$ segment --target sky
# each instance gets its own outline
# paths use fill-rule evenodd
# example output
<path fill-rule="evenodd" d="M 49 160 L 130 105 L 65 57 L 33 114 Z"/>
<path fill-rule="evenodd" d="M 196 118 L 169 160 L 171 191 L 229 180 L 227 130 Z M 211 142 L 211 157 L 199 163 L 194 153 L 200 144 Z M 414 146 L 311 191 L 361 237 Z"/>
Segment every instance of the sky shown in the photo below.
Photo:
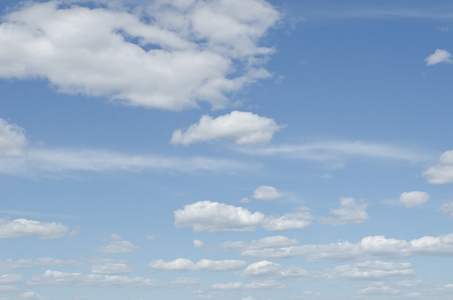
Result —
<path fill-rule="evenodd" d="M 453 138 L 452 134 L 453 8 L 451 1 L 216 0 L 30 1 L 22 2 L 5 0 L 0 2 L 0 300 L 23 299 L 87 300 L 110 299 L 115 300 L 232 299 L 247 300 L 358 299 L 453 299 Z"/>

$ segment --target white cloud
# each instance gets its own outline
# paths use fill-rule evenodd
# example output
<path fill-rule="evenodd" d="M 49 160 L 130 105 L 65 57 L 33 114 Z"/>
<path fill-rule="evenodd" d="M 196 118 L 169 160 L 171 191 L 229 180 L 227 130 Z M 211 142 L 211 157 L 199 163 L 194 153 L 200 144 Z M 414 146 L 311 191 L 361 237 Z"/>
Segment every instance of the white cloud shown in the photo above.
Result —
<path fill-rule="evenodd" d="M 294 213 L 288 213 L 282 216 L 271 216 L 267 217 L 261 226 L 267 230 L 272 231 L 282 231 L 296 229 L 300 229 L 308 227 L 312 223 L 313 217 L 310 213 L 310 209 L 303 207 L 298 207 Z"/>
<path fill-rule="evenodd" d="M 106 264 L 98 265 L 94 265 L 91 270 L 91 273 L 98 274 L 121 274 L 128 273 L 132 272 L 132 268 L 125 264 L 119 263 L 104 263 Z"/>
<path fill-rule="evenodd" d="M 399 294 L 400 292 L 400 290 L 395 289 L 389 286 L 370 286 L 372 287 L 368 287 L 361 289 L 360 288 L 357 292 L 358 295 L 392 295 Z"/>
<path fill-rule="evenodd" d="M 223 271 L 229 271 L 238 269 L 246 265 L 246 261 L 234 260 L 226 260 L 218 261 L 203 259 L 195 263 L 187 259 L 180 258 L 175 260 L 168 262 L 161 260 L 154 261 L 150 263 L 150 267 L 155 270 L 166 271 L 202 271 L 206 272 Z"/>
<path fill-rule="evenodd" d="M 0 262 L 0 272 L 8 272 L 15 269 L 28 268 L 36 266 L 57 266 L 61 267 L 74 266 L 79 266 L 83 265 L 81 262 L 73 260 L 66 260 L 58 259 L 47 257 L 48 258 L 26 259 L 21 259 L 14 261 L 10 259 L 5 260 Z"/>
<path fill-rule="evenodd" d="M 14 124 L 10 124 L 4 120 L 0 118 L 0 156 L 20 156 L 24 155 L 23 148 L 26 146 L 27 142 L 24 131 L 24 129 Z"/>
<path fill-rule="evenodd" d="M 453 202 L 449 202 L 451 203 L 446 203 L 441 205 L 439 208 L 440 211 L 444 213 L 449 213 L 453 218 Z"/>
<path fill-rule="evenodd" d="M 340 202 L 341 208 L 337 209 L 331 210 L 331 213 L 339 217 L 338 218 L 328 217 L 320 217 L 320 222 L 329 224 L 334 226 L 343 225 L 350 223 L 362 223 L 369 219 L 367 212 L 366 213 L 367 203 L 357 204 L 353 198 L 340 197 Z"/>
<path fill-rule="evenodd" d="M 6 284 L 20 282 L 22 279 L 22 275 L 16 274 L 4 274 L 0 275 L 0 284 Z"/>
<path fill-rule="evenodd" d="M 279 192 L 278 192 L 276 188 L 271 186 L 259 186 L 254 192 L 254 193 L 252 197 L 256 199 L 267 201 L 271 201 L 281 197 L 284 196 Z"/>
<path fill-rule="evenodd" d="M 214 118 L 208 115 L 202 116 L 198 124 L 193 124 L 184 132 L 180 129 L 173 132 L 171 143 L 187 145 L 200 142 L 219 139 L 233 139 L 236 144 L 249 145 L 263 144 L 271 141 L 273 134 L 281 128 L 275 121 L 269 118 L 259 116 L 250 112 L 233 111 L 229 114 L 224 115 Z"/>
<path fill-rule="evenodd" d="M 449 234 L 436 237 L 427 236 L 409 241 L 394 239 L 389 239 L 384 236 L 371 236 L 365 237 L 357 243 L 352 243 L 348 241 L 323 245 L 314 245 L 292 246 L 276 248 L 256 249 L 247 249 L 242 251 L 241 255 L 245 257 L 256 258 L 277 258 L 303 256 L 308 260 L 312 262 L 334 262 L 354 260 L 359 258 L 364 259 L 368 257 L 391 258 L 401 258 L 415 256 L 453 256 L 453 234 Z"/>
<path fill-rule="evenodd" d="M 207 231 L 210 232 L 229 232 L 227 231 L 240 232 L 253 231 L 258 225 L 268 230 L 273 231 L 296 229 L 304 228 L 311 224 L 313 218 L 309 213 L 307 208 L 299 208 L 295 213 L 291 213 L 280 216 L 266 216 L 260 212 L 251 212 L 246 208 L 229 205 L 222 203 L 207 201 L 200 201 L 189 205 L 185 205 L 183 209 L 178 210 L 174 212 L 176 227 L 192 227 L 195 232 Z"/>
<path fill-rule="evenodd" d="M 199 248 L 201 248 L 205 246 L 205 243 L 203 241 L 199 240 L 194 240 L 193 243 L 194 247 Z"/>
<path fill-rule="evenodd" d="M 364 261 L 366 262 L 355 263 L 351 265 L 344 265 L 336 266 L 333 270 L 324 271 L 321 276 L 332 279 L 333 278 L 353 279 L 364 280 L 377 280 L 397 278 L 414 276 L 415 272 L 413 269 L 413 265 L 409 263 L 400 263 L 377 261 Z"/>
<path fill-rule="evenodd" d="M 425 59 L 427 65 L 429 66 L 434 65 L 440 63 L 453 63 L 452 58 L 451 60 L 452 55 L 446 50 L 440 49 L 436 49 L 434 53 L 429 56 Z"/>
<path fill-rule="evenodd" d="M 34 275 L 28 282 L 28 284 L 33 285 L 58 286 L 84 286 L 107 287 L 125 287 L 130 286 L 151 288 L 163 286 L 159 280 L 140 277 L 134 277 L 114 275 L 109 275 L 91 274 L 87 275 L 80 273 L 70 273 L 50 270 L 46 270 L 42 275 Z"/>
<path fill-rule="evenodd" d="M 185 205 L 184 209 L 175 211 L 174 214 L 176 227 L 185 227 L 192 226 L 193 230 L 197 232 L 205 231 L 214 232 L 237 231 L 235 232 L 252 231 L 265 220 L 265 215 L 259 212 L 252 213 L 248 210 L 241 207 L 237 207 L 221 203 L 208 201 L 201 201 L 189 205 Z"/>
<path fill-rule="evenodd" d="M 61 7 L 58 1 L 26 5 L 5 16 L 0 27 L 0 42 L 3 46 L 0 52 L 0 77 L 24 79 L 39 77 L 47 79 L 63 93 L 79 93 L 91 96 L 107 96 L 133 106 L 174 110 L 197 106 L 198 101 L 207 101 L 215 108 L 222 107 L 228 102 L 227 95 L 261 78 L 270 77 L 269 73 L 256 63 L 274 51 L 270 48 L 259 46 L 259 41 L 281 16 L 269 3 L 258 0 L 218 0 L 208 2 L 195 0 L 191 6 L 180 6 L 178 1 L 157 1 L 144 8 L 137 9 L 143 16 L 130 13 L 131 9 L 121 8 L 114 9 L 81 7 L 81 2 L 76 1 L 69 7 Z M 151 21 L 143 23 L 144 18 Z M 138 39 L 138 43 L 130 42 Z"/>
<path fill-rule="evenodd" d="M 404 205 L 409 208 L 421 205 L 427 202 L 430 197 L 430 195 L 425 192 L 417 191 L 413 191 L 411 192 L 405 192 L 401 194 L 399 199 L 399 203 Z"/>
<path fill-rule="evenodd" d="M 0 219 L 0 239 L 5 239 L 27 237 L 38 237 L 41 239 L 55 239 L 64 237 L 68 231 L 68 227 L 64 225 L 58 223 L 52 222 L 53 223 L 35 221 L 31 220 L 23 219 L 16 219 L 11 221 L 9 218 Z"/>
<path fill-rule="evenodd" d="M 243 274 L 246 276 L 260 276 L 274 278 L 279 278 L 294 277 L 292 278 L 301 277 L 306 277 L 309 273 L 305 270 L 299 266 L 295 266 L 285 267 L 279 264 L 273 263 L 269 261 L 264 260 L 251 264 L 244 270 Z"/>
<path fill-rule="evenodd" d="M 39 294 L 35 292 L 26 292 L 19 295 L 23 298 L 34 299 L 46 299 L 46 297 Z"/>
<path fill-rule="evenodd" d="M 453 183 L 453 150 L 445 152 L 441 155 L 437 164 L 431 167 L 422 173 L 423 176 L 427 178 L 428 182 L 432 184 L 440 184 Z"/>
<path fill-rule="evenodd" d="M 94 251 L 98 252 L 107 253 L 131 253 L 141 248 L 128 241 L 123 240 L 122 237 L 116 234 L 112 234 L 110 237 L 111 240 L 107 246 L 101 247 L 94 250 Z"/>
<path fill-rule="evenodd" d="M 216 290 L 244 290 L 269 289 L 280 288 L 284 287 L 283 285 L 276 281 L 272 280 L 264 280 L 262 281 L 255 281 L 247 283 L 241 282 L 220 283 L 214 284 L 211 287 Z"/>

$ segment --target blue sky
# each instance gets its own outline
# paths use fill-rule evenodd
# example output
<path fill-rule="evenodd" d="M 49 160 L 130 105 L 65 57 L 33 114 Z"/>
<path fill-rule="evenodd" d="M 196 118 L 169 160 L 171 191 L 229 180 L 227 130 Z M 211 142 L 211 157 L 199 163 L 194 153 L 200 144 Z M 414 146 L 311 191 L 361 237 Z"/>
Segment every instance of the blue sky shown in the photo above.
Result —
<path fill-rule="evenodd" d="M 1 1 L 0 31 L 0 299 L 229 299 L 252 300 L 342 299 L 453 299 L 451 261 L 453 254 L 453 154 L 451 132 L 453 5 L 448 1 L 268 1 L 261 0 L 69 1 Z"/>

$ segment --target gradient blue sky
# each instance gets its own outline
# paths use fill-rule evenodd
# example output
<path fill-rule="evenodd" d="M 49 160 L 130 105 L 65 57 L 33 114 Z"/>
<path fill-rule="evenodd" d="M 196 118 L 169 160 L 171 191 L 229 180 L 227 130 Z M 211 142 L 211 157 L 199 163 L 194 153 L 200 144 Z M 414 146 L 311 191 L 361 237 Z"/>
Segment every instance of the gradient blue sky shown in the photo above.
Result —
<path fill-rule="evenodd" d="M 67 1 L 1 1 L 0 9 L 0 299 L 160 299 L 206 299 L 275 300 L 326 299 L 452 299 L 453 213 L 452 79 L 453 71 L 453 4 L 449 1 L 274 1 L 255 0 Z"/>

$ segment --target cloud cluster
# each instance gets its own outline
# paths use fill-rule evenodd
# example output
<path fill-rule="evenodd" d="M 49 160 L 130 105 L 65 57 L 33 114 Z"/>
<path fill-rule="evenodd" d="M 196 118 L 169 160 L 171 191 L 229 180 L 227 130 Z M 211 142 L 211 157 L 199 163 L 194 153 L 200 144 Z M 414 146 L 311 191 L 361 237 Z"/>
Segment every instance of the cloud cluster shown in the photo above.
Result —
<path fill-rule="evenodd" d="M 320 217 L 320 222 L 336 226 L 340 225 L 344 225 L 350 223 L 362 223 L 368 220 L 368 215 L 366 211 L 367 203 L 357 204 L 353 198 L 341 197 L 340 202 L 341 208 L 332 210 L 331 213 L 337 216 L 337 218 L 329 217 Z"/>
<path fill-rule="evenodd" d="M 441 155 L 437 164 L 431 167 L 422 173 L 423 176 L 427 178 L 428 182 L 432 184 L 440 184 L 453 183 L 453 150 L 445 152 Z"/>
<path fill-rule="evenodd" d="M 25 136 L 24 129 L 14 124 L 9 123 L 3 119 L 0 118 L 0 156 L 20 156 L 24 155 L 23 149 L 27 143 L 26 137 Z"/>
<path fill-rule="evenodd" d="M 223 271 L 229 271 L 238 269 L 245 266 L 247 262 L 239 260 L 226 260 L 218 261 L 203 259 L 195 263 L 190 260 L 181 258 L 168 262 L 161 260 L 154 261 L 150 263 L 150 267 L 155 270 L 166 271 L 202 271 L 206 272 Z"/>
<path fill-rule="evenodd" d="M 250 112 L 233 111 L 229 114 L 224 115 L 214 118 L 208 115 L 203 115 L 198 123 L 192 125 L 184 132 L 180 129 L 174 131 L 171 139 L 171 143 L 176 144 L 182 144 L 186 146 L 190 144 L 225 138 L 234 140 L 236 144 L 249 145 L 263 144 L 270 142 L 275 132 L 282 128 L 272 119 L 259 116 Z"/>
<path fill-rule="evenodd" d="M 267 216 L 260 212 L 252 212 L 245 208 L 229 205 L 222 203 L 207 201 L 200 201 L 189 205 L 185 205 L 183 209 L 178 210 L 174 212 L 175 220 L 175 226 L 179 228 L 184 227 L 192 227 L 195 232 L 207 231 L 210 232 L 229 232 L 227 231 L 240 232 L 253 231 L 258 225 L 268 230 L 274 231 L 305 228 L 311 224 L 313 218 L 306 208 L 299 208 L 295 213 L 291 213 L 280 216 Z"/>
<path fill-rule="evenodd" d="M 0 221 L 0 239 L 6 239 L 26 237 L 37 237 L 41 239 L 55 239 L 64 237 L 68 231 L 68 227 L 64 225 L 54 222 L 50 223 L 24 219 L 16 219 L 11 221 L 9 218 L 2 218 Z"/>
<path fill-rule="evenodd" d="M 451 59 L 452 55 L 446 50 L 442 49 L 436 49 L 434 53 L 429 56 L 425 59 L 427 65 L 429 66 L 434 65 L 440 63 L 449 63 L 449 64 L 453 63 L 453 60 Z"/>
<path fill-rule="evenodd" d="M 427 202 L 430 197 L 429 193 L 418 191 L 413 191 L 411 192 L 405 192 L 401 194 L 399 199 L 399 203 L 406 206 L 406 207 L 410 208 L 421 205 Z"/>
<path fill-rule="evenodd" d="M 5 16 L 0 27 L 0 42 L 3 46 L 0 52 L 0 77 L 24 79 L 35 78 L 45 78 L 63 93 L 79 93 L 91 96 L 107 96 L 129 105 L 172 110 L 195 107 L 199 101 L 207 101 L 215 108 L 222 107 L 228 102 L 226 94 L 240 90 L 245 85 L 270 76 L 269 72 L 260 66 L 265 57 L 273 52 L 272 48 L 259 46 L 259 41 L 280 18 L 280 14 L 268 3 L 260 0 L 217 0 L 213 1 L 190 1 L 183 5 L 181 1 L 155 1 L 147 7 L 137 7 L 131 11 L 123 8 L 84 7 L 80 1 L 73 1 L 72 5 L 61 5 L 62 1 L 52 1 L 25 5 Z"/>
<path fill-rule="evenodd" d="M 453 234 L 449 234 L 436 237 L 427 236 L 409 241 L 395 239 L 391 238 L 389 239 L 384 236 L 371 236 L 365 237 L 357 243 L 352 243 L 348 241 L 324 245 L 314 245 L 292 246 L 275 248 L 257 249 L 247 249 L 242 251 L 241 255 L 245 257 L 256 258 L 277 258 L 301 256 L 312 262 L 335 262 L 353 260 L 360 258 L 374 257 L 387 258 L 401 258 L 413 256 L 453 256 Z"/>

